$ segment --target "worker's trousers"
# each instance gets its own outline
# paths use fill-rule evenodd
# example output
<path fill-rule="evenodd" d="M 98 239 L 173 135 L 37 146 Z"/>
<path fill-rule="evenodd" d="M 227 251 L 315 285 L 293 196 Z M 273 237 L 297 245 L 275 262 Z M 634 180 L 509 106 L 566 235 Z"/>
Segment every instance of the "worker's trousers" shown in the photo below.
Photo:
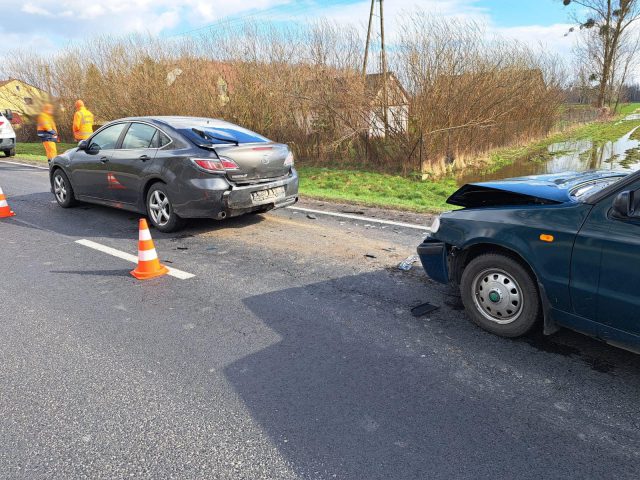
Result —
<path fill-rule="evenodd" d="M 57 150 L 56 143 L 52 141 L 42 141 L 43 145 L 45 149 L 47 159 L 50 160 L 57 156 Z"/>

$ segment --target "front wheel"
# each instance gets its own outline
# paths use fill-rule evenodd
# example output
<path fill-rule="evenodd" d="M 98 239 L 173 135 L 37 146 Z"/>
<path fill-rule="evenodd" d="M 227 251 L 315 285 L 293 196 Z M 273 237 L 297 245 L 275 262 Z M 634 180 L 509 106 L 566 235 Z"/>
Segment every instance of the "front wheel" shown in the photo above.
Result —
<path fill-rule="evenodd" d="M 14 157 L 16 153 L 15 148 L 12 148 L 8 150 L 4 150 L 4 153 L 6 157 Z"/>
<path fill-rule="evenodd" d="M 161 183 L 155 183 L 149 190 L 147 194 L 146 202 L 148 217 L 155 228 L 163 232 L 172 232 L 178 230 L 184 225 L 184 221 L 175 213 L 165 184 Z"/>
<path fill-rule="evenodd" d="M 57 202 L 61 207 L 66 208 L 72 207 L 77 203 L 75 199 L 73 189 L 66 174 L 61 169 L 57 169 L 53 174 L 52 181 L 53 192 Z"/>
<path fill-rule="evenodd" d="M 472 259 L 463 272 L 460 286 L 462 300 L 467 313 L 475 324 L 490 332 L 503 337 L 517 337 L 525 334 L 531 330 L 540 316 L 541 309 L 538 289 L 535 280 L 526 268 L 518 261 L 508 256 L 500 254 L 485 254 Z"/>

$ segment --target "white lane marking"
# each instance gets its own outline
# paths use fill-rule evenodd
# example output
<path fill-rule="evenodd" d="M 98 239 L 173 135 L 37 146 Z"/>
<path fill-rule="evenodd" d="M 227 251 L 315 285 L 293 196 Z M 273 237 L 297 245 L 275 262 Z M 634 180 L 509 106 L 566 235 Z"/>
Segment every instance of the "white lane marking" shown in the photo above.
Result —
<path fill-rule="evenodd" d="M 48 172 L 49 168 L 48 167 L 44 167 L 28 164 L 10 161 L 4 160 L 0 160 L 1 163 L 4 163 L 9 164 L 22 166 L 29 167 L 36 169 L 47 170 Z"/>
<path fill-rule="evenodd" d="M 75 240 L 75 243 L 88 247 L 133 263 L 138 263 L 138 257 L 116 249 L 85 239 Z M 195 277 L 195 275 L 171 267 L 167 267 L 169 270 L 169 275 L 183 280 Z"/>
<path fill-rule="evenodd" d="M 338 217 L 359 220 L 366 222 L 371 222 L 408 228 L 424 231 L 430 231 L 429 227 L 413 224 L 377 219 L 369 217 L 335 212 L 330 212 L 300 207 L 293 207 L 285 207 L 293 210 Z"/>

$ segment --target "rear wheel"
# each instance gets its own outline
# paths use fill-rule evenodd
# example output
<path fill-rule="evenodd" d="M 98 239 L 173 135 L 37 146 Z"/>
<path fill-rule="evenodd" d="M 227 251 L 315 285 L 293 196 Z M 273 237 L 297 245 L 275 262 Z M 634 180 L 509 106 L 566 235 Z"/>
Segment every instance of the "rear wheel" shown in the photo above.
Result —
<path fill-rule="evenodd" d="M 64 171 L 58 168 L 53 174 L 52 181 L 53 192 L 57 202 L 61 207 L 66 208 L 72 207 L 77 203 L 75 199 L 73 189 Z"/>
<path fill-rule="evenodd" d="M 147 194 L 146 203 L 148 216 L 154 227 L 163 232 L 172 232 L 180 229 L 184 224 L 184 220 L 175 213 L 165 184 L 161 183 L 155 183 L 150 188 Z"/>
<path fill-rule="evenodd" d="M 518 261 L 508 256 L 500 254 L 483 254 L 470 261 L 463 272 L 460 286 L 462 300 L 466 310 L 472 321 L 481 327 L 497 335 L 508 337 L 515 337 L 523 335 L 532 329 L 540 315 L 541 309 L 538 290 L 535 280 L 526 268 Z"/>
<path fill-rule="evenodd" d="M 11 148 L 13 149 L 5 150 L 4 149 L 4 153 L 6 157 L 11 157 L 15 156 L 16 153 L 15 148 Z"/>

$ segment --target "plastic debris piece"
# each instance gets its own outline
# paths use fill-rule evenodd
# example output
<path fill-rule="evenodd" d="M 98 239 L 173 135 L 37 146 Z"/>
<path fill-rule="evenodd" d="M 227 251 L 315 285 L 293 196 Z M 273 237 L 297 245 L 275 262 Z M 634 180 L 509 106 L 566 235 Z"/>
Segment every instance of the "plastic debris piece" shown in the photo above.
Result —
<path fill-rule="evenodd" d="M 407 271 L 411 269 L 414 263 L 418 261 L 419 258 L 418 255 L 413 255 L 408 257 L 404 260 L 398 264 L 398 269 L 405 271 Z"/>
<path fill-rule="evenodd" d="M 317 217 L 315 215 L 311 214 L 307 214 L 307 218 L 312 219 L 316 219 Z"/>
<path fill-rule="evenodd" d="M 431 304 L 427 302 L 416 306 L 412 308 L 411 307 L 411 312 L 414 317 L 418 317 L 424 315 L 433 311 L 437 310 L 439 307 Z"/>
<path fill-rule="evenodd" d="M 374 254 L 368 253 L 364 255 L 365 257 L 370 258 L 377 258 Z"/>

